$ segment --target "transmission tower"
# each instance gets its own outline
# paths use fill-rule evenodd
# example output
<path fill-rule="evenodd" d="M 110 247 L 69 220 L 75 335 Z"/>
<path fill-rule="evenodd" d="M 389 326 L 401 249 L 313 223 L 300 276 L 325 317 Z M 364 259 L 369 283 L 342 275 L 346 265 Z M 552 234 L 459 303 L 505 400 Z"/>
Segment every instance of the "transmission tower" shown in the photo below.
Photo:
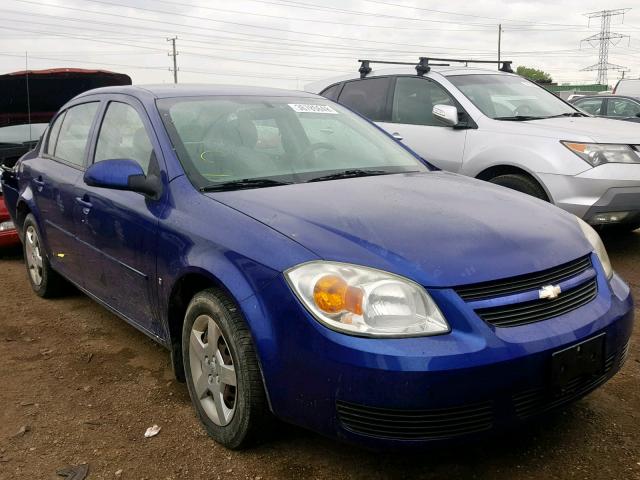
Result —
<path fill-rule="evenodd" d="M 598 11 L 584 14 L 589 20 L 589 25 L 592 19 L 597 18 L 601 18 L 600 25 L 601 25 L 600 32 L 582 40 L 581 43 L 586 42 L 594 48 L 599 47 L 599 56 L 598 63 L 582 69 L 582 71 L 598 71 L 597 83 L 603 85 L 608 85 L 607 70 L 627 70 L 623 66 L 612 64 L 608 62 L 609 47 L 618 45 L 625 38 L 630 39 L 629 35 L 623 35 L 610 31 L 611 17 L 617 16 L 621 16 L 624 21 L 624 14 L 631 8 L 624 8 L 622 9 Z"/>

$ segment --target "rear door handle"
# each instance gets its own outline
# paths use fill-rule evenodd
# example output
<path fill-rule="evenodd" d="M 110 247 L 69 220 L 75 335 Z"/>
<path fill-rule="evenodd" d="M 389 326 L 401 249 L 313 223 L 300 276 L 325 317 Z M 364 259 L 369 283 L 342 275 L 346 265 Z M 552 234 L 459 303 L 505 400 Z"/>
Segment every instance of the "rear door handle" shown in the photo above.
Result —
<path fill-rule="evenodd" d="M 45 183 L 41 176 L 40 177 L 33 179 L 33 181 L 39 191 L 41 191 L 45 185 Z"/>
<path fill-rule="evenodd" d="M 398 141 L 402 141 L 403 140 L 403 136 L 398 133 L 399 132 L 395 132 L 391 134 L 394 139 Z"/>

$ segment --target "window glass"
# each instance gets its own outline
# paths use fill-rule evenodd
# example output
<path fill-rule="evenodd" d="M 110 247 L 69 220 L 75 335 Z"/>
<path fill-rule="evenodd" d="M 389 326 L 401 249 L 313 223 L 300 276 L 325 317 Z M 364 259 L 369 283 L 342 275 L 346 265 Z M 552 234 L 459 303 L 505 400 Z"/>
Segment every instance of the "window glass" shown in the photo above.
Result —
<path fill-rule="evenodd" d="M 387 94 L 389 83 L 389 78 L 373 78 L 348 82 L 345 84 L 339 98 L 340 103 L 354 110 L 373 121 L 384 121 L 386 108 Z"/>
<path fill-rule="evenodd" d="M 84 164 L 85 153 L 91 128 L 99 103 L 97 102 L 92 102 L 71 107 L 66 113 L 59 134 L 54 153 L 55 157 L 76 165 L 81 166 Z"/>
<path fill-rule="evenodd" d="M 630 117 L 637 117 L 640 113 L 640 104 L 627 99 L 619 99 L 609 98 L 608 103 L 608 116 L 629 118 Z"/>
<path fill-rule="evenodd" d="M 46 123 L 36 123 L 34 124 L 30 124 L 12 125 L 4 127 L 0 127 L 0 143 L 19 144 L 34 142 L 37 142 L 48 126 Z"/>
<path fill-rule="evenodd" d="M 56 144 L 61 126 L 65 116 L 67 112 L 64 112 L 56 118 L 55 122 L 51 127 L 48 139 L 47 149 L 46 153 L 52 156 L 54 155 Z"/>
<path fill-rule="evenodd" d="M 177 154 L 189 178 L 199 188 L 215 188 L 234 181 L 266 178 L 288 183 L 300 183 L 345 170 L 373 170 L 379 174 L 412 171 L 428 171 L 427 167 L 396 142 L 380 132 L 368 122 L 339 105 L 321 98 L 271 97 L 203 97 L 189 98 L 160 99 L 157 103 Z"/>
<path fill-rule="evenodd" d="M 334 85 L 324 90 L 321 94 L 323 96 L 331 100 L 337 100 L 338 94 L 342 85 L 341 82 L 340 84 Z"/>
<path fill-rule="evenodd" d="M 575 103 L 579 108 L 592 115 L 603 115 L 602 109 L 602 105 L 603 99 L 586 99 L 584 100 L 580 100 Z"/>
<path fill-rule="evenodd" d="M 110 159 L 126 159 L 133 160 L 139 163 L 145 174 L 147 174 L 153 151 L 152 145 L 142 121 L 137 111 L 130 105 L 119 102 L 111 102 L 108 107 L 100 129 L 95 155 L 94 162 Z"/>
<path fill-rule="evenodd" d="M 546 118 L 575 113 L 575 109 L 565 103 L 552 93 L 537 85 L 519 76 L 506 74 L 472 74 L 447 76 L 447 79 L 463 93 L 482 113 L 491 118 L 501 120 L 533 120 L 537 118 Z"/>
<path fill-rule="evenodd" d="M 423 78 L 409 77 L 398 77 L 396 81 L 393 104 L 392 115 L 392 122 L 408 124 L 436 126 L 444 127 L 445 125 L 434 118 L 432 112 L 434 105 L 445 105 L 456 106 L 454 100 L 444 89 L 434 82 Z"/>

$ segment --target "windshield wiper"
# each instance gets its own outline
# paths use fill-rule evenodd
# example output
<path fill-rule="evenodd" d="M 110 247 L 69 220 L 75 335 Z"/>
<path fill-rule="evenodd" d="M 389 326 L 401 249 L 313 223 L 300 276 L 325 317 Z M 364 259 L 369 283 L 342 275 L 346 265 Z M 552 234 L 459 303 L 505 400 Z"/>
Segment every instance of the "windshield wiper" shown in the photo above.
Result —
<path fill-rule="evenodd" d="M 567 112 L 561 114 L 549 116 L 544 118 L 550 118 L 569 117 L 584 117 L 588 116 L 584 114 L 579 112 Z"/>
<path fill-rule="evenodd" d="M 271 187 L 292 184 L 287 182 L 264 178 L 250 178 L 226 182 L 204 186 L 199 189 L 202 192 L 206 192 L 223 191 L 245 189 Z"/>
<path fill-rule="evenodd" d="M 493 118 L 496 120 L 511 121 L 521 121 L 538 120 L 547 118 L 551 118 L 549 117 L 532 116 L 522 115 L 518 115 L 514 116 L 497 117 Z"/>
<path fill-rule="evenodd" d="M 306 182 L 314 182 L 331 180 L 348 178 L 352 178 L 370 176 L 389 174 L 395 173 L 399 173 L 401 172 L 396 172 L 384 170 L 372 170 L 354 169 L 346 170 L 334 173 L 313 178 Z"/>

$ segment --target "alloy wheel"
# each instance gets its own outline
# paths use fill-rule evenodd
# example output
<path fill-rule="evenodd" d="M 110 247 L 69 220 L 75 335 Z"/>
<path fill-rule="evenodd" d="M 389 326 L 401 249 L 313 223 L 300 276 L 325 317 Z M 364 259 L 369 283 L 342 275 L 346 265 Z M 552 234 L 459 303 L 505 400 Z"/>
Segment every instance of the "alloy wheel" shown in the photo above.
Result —
<path fill-rule="evenodd" d="M 41 285 L 43 277 L 43 259 L 38 235 L 34 226 L 30 225 L 27 229 L 25 236 L 25 255 L 28 269 L 33 283 L 37 286 Z"/>

